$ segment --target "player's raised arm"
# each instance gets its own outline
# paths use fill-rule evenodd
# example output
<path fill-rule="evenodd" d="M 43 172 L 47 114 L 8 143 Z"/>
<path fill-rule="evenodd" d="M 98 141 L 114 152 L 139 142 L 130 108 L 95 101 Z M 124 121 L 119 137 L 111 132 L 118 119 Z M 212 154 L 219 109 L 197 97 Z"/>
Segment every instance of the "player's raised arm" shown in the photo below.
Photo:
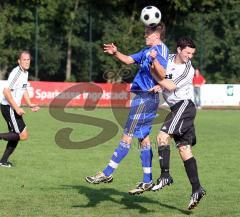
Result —
<path fill-rule="evenodd" d="M 104 52 L 114 56 L 119 60 L 124 63 L 127 64 L 133 64 L 135 62 L 132 57 L 124 54 L 118 51 L 117 47 L 112 43 L 108 44 L 104 44 Z"/>

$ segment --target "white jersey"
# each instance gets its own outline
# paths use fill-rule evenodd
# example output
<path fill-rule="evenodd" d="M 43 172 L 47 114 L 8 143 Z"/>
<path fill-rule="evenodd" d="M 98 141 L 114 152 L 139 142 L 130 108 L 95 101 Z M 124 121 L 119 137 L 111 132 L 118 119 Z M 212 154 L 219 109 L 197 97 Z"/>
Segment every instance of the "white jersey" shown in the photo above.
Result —
<path fill-rule="evenodd" d="M 194 74 L 194 69 L 191 64 L 191 60 L 186 63 L 182 64 L 175 64 L 174 61 L 176 55 L 174 54 L 170 54 L 169 56 L 167 68 L 166 73 L 166 79 L 172 80 L 175 84 L 177 88 L 173 91 L 168 91 L 165 87 L 162 92 L 163 96 L 167 103 L 170 107 L 182 100 L 191 99 L 193 98 L 192 85 L 192 81 Z"/>
<path fill-rule="evenodd" d="M 11 91 L 12 96 L 17 105 L 20 106 L 23 95 L 27 88 L 28 78 L 28 71 L 24 71 L 18 66 L 13 69 L 8 78 L 7 83 L 5 86 L 5 88 L 9 88 Z M 1 104 L 5 105 L 9 105 L 9 103 L 5 97 L 3 97 Z"/>

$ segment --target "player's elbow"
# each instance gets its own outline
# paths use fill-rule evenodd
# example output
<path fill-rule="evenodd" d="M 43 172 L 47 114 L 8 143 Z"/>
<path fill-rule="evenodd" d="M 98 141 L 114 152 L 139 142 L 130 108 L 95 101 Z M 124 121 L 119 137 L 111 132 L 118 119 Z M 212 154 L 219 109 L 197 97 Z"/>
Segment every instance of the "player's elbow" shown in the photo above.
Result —
<path fill-rule="evenodd" d="M 126 60 L 125 64 L 128 65 L 133 64 L 131 62 L 127 61 Z"/>
<path fill-rule="evenodd" d="M 3 92 L 4 97 L 5 97 L 9 94 L 10 90 L 9 88 L 5 88 L 4 87 Z"/>

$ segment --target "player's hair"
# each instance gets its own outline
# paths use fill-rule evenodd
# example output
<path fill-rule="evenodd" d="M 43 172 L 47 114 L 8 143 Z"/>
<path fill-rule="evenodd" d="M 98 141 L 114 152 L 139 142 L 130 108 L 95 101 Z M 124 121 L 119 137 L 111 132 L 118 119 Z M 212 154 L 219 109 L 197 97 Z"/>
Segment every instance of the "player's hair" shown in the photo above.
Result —
<path fill-rule="evenodd" d="M 28 54 L 30 57 L 31 60 L 31 55 L 29 51 L 27 50 L 23 50 L 19 52 L 18 59 L 20 59 L 23 53 L 24 54 Z"/>
<path fill-rule="evenodd" d="M 165 24 L 162 22 L 159 23 L 159 24 L 153 27 L 151 27 L 152 31 L 156 31 L 160 33 L 160 37 L 161 41 L 164 41 L 165 40 L 166 28 Z"/>
<path fill-rule="evenodd" d="M 177 42 L 177 49 L 178 47 L 182 50 L 187 47 L 194 48 L 196 48 L 196 46 L 194 42 L 191 38 L 187 37 L 181 37 Z"/>

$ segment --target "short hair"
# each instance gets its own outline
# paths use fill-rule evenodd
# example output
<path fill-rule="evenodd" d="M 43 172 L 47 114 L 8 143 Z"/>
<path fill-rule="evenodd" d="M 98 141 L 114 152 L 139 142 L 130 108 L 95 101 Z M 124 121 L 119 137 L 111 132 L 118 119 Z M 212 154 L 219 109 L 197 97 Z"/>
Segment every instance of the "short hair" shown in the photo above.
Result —
<path fill-rule="evenodd" d="M 191 38 L 187 37 L 181 37 L 177 42 L 177 49 L 179 46 L 181 50 L 182 50 L 187 47 L 194 48 L 196 48 L 196 46 L 194 42 Z"/>
<path fill-rule="evenodd" d="M 22 55 L 23 53 L 24 55 L 24 53 L 29 55 L 31 60 L 31 55 L 29 51 L 27 50 L 23 50 L 19 52 L 18 59 L 20 59 Z"/>
<path fill-rule="evenodd" d="M 149 28 L 153 31 L 156 31 L 160 33 L 160 38 L 163 42 L 165 40 L 166 28 L 165 24 L 162 22 L 159 23 L 159 24 L 153 27 L 151 27 Z"/>

